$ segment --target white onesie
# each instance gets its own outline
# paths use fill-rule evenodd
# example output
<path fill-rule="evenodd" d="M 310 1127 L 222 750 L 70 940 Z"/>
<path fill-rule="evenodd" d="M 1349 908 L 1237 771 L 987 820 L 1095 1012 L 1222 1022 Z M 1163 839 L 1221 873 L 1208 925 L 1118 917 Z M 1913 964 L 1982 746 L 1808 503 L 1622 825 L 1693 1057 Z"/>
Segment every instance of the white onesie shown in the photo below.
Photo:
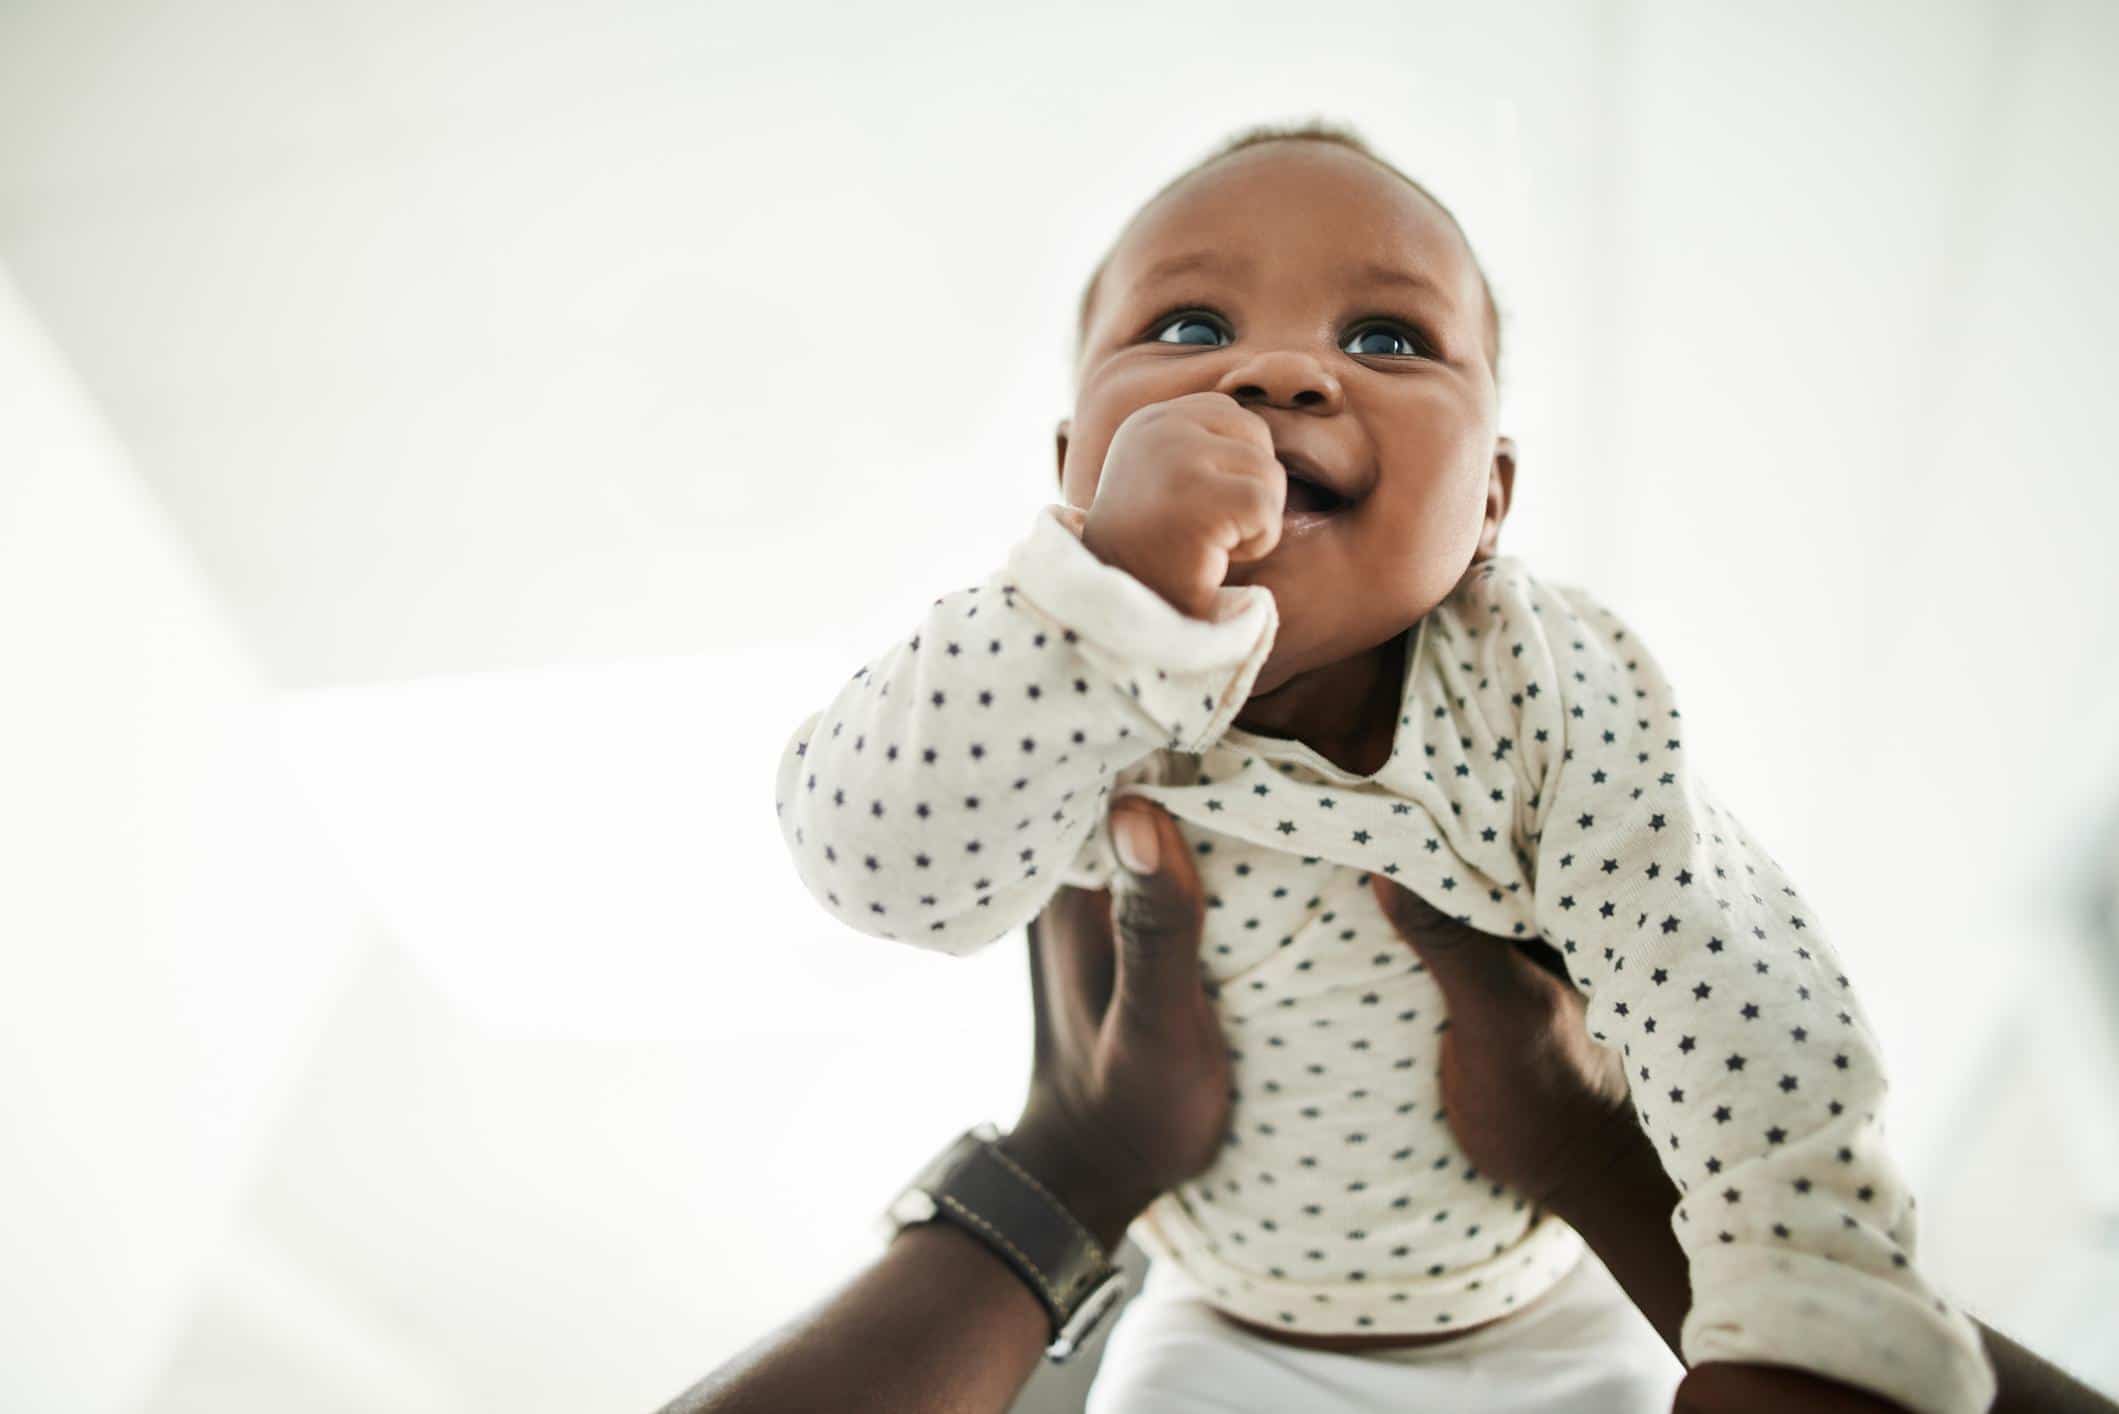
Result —
<path fill-rule="evenodd" d="M 1624 1054 L 1635 1111 L 1682 1195 L 1673 1226 L 1690 1262 L 1694 1299 L 1682 1336 L 1685 1358 L 1797 1365 L 1935 1414 L 1984 1410 L 1995 1389 L 1977 1329 L 1913 1268 L 1914 1201 L 1887 1153 L 1877 1116 L 1885 1085 L 1879 1054 L 1830 944 L 1793 886 L 1688 767 L 1671 685 L 1622 623 L 1581 591 L 1544 585 L 1506 557 L 1483 564 L 1415 628 L 1392 755 L 1372 778 L 1344 771 L 1303 746 L 1231 727 L 1274 640 L 1276 609 L 1263 587 L 1223 588 L 1211 622 L 1189 618 L 1079 544 L 1080 512 L 1053 506 L 989 583 L 938 599 L 914 633 L 865 667 L 790 740 L 776 779 L 779 822 L 807 887 L 842 921 L 868 934 L 966 954 L 1026 924 L 1064 882 L 1100 888 L 1116 869 L 1104 820 L 1114 791 L 1152 798 L 1179 820 L 1209 901 L 1202 961 L 1234 1058 L 1236 1096 L 1226 1146 L 1208 1171 L 1158 1200 L 1133 1230 L 1153 1256 L 1179 1265 L 1230 1314 L 1307 1333 L 1426 1333 L 1485 1322 L 1526 1304 L 1565 1278 L 1582 1251 L 1574 1232 L 1476 1171 L 1450 1136 L 1438 1099 L 1439 990 L 1375 905 L 1366 877 L 1380 871 L 1478 930 L 1551 943 L 1587 1000 L 1591 1035 Z"/>

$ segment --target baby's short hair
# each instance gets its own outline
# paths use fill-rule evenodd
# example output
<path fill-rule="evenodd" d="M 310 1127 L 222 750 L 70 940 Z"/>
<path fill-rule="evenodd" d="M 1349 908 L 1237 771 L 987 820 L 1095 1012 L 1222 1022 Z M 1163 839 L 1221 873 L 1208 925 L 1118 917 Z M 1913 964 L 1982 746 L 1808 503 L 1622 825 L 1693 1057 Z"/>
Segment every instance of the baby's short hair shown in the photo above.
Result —
<path fill-rule="evenodd" d="M 1445 216 L 1460 237 L 1481 281 L 1484 321 L 1490 366 L 1498 377 L 1500 354 L 1500 316 L 1490 282 L 1468 238 L 1453 212 L 1429 189 L 1376 152 L 1351 126 L 1314 119 L 1299 123 L 1257 125 L 1232 134 L 1202 158 L 1174 176 L 1136 209 L 1136 214 L 1182 182 L 1215 163 L 1253 147 L 1276 142 L 1297 141 L 1326 143 L 1354 152 L 1402 180 L 1430 202 Z M 1076 338 L 1077 352 L 1085 344 L 1088 325 L 1101 278 L 1111 257 L 1108 249 L 1092 272 L 1083 289 L 1078 308 Z"/>

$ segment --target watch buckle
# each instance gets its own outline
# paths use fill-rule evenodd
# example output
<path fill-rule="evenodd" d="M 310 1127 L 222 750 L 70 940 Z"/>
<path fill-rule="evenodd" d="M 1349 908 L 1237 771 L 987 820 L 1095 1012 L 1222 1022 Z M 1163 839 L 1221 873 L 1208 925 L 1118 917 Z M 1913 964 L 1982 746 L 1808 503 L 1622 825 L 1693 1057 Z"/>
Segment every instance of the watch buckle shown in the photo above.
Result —
<path fill-rule="evenodd" d="M 1055 1363 L 1064 1362 L 1075 1354 L 1107 1317 L 1123 1300 L 1126 1290 L 1124 1273 L 1114 1267 L 1090 1294 L 1078 1305 L 1046 1349 L 1046 1358 Z"/>

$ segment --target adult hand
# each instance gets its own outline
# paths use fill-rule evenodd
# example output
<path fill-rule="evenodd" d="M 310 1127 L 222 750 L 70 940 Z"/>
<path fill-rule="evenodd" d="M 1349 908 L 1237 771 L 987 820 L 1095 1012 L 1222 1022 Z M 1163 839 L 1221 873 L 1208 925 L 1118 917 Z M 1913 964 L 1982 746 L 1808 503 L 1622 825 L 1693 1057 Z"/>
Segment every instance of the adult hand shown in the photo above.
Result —
<path fill-rule="evenodd" d="M 1471 930 L 1380 874 L 1370 884 L 1387 918 L 1421 958 L 1442 991 L 1449 1020 L 1440 1051 L 1440 1087 L 1446 1118 L 1460 1146 L 1481 1170 L 1535 1203 L 1564 1210 L 1591 1191 L 1619 1158 L 1640 1152 L 1646 1144 L 1631 1112 L 1623 1063 L 1616 1053 L 1591 1041 L 1583 1021 L 1585 1000 L 1563 977 L 1557 955 L 1542 944 L 1519 944 Z"/>
<path fill-rule="evenodd" d="M 1030 1098 L 1007 1144 L 1108 1246 L 1155 1195 L 1206 1168 L 1223 1140 L 1229 1109 L 1229 1057 L 1197 969 L 1202 901 L 1189 853 L 1171 820 L 1145 801 L 1115 807 L 1114 832 L 1135 866 L 1110 894 L 1062 890 L 1031 929 L 1037 1044 Z M 1500 1180 L 1578 1195 L 1569 1218 L 1672 1344 L 1689 1298 L 1683 1256 L 1669 1234 L 1676 1194 L 1623 1110 L 1623 1080 L 1588 1040 L 1572 990 L 1525 953 L 1450 921 L 1379 878 L 1377 898 L 1442 986 L 1453 1025 L 1445 1036 L 1443 1086 L 1451 1128 L 1473 1161 Z M 710 1374 L 668 1406 L 668 1414 L 748 1414 L 793 1408 L 936 1409 L 995 1414 L 1012 1406 L 1050 1333 L 1045 1312 L 1028 1288 L 981 1244 L 946 1223 L 910 1227 L 831 1301 Z M 1680 1387 L 1676 1414 L 1743 1414 L 1791 1409 L 1876 1410 L 1875 1401 L 1794 1370 L 1703 1364 Z M 1986 1333 L 2002 1384 L 1995 1414 L 2119 1414 L 2112 1404 L 1992 1330 Z M 1612 1130 L 1619 1153 L 1598 1182 L 1582 1185 L 1563 1173 L 1569 1152 L 1595 1155 Z"/>
<path fill-rule="evenodd" d="M 1482 1170 L 1552 1208 L 1580 1232 L 1675 1352 L 1690 1298 L 1687 1264 L 1669 1225 L 1678 1194 L 1628 1110 L 1623 1067 L 1617 1056 L 1591 1042 L 1583 1022 L 1584 1005 L 1550 948 L 1478 934 L 1378 874 L 1371 884 L 1388 920 L 1423 959 L 1443 992 L 1450 1023 L 1441 1048 L 1441 1085 L 1446 1117 L 1461 1147 Z M 1897 1407 L 1871 1394 L 1792 1368 L 1708 1362 L 1690 1370 L 1677 1392 L 1673 1414 L 1714 1414 L 1801 1409 L 1822 1414 L 1882 1414 Z M 2013 1340 L 1980 1323 L 2000 1388 L 1992 1414 L 2119 1414 L 2115 1404 Z"/>
<path fill-rule="evenodd" d="M 1449 1020 L 1440 1051 L 1440 1084 L 1446 1120 L 1460 1146 L 1482 1171 L 1563 1218 L 1580 1233 L 1675 1353 L 1690 1304 L 1689 1266 L 1670 1225 L 1678 1195 L 1631 1112 L 1622 1059 L 1590 1039 L 1584 1021 L 1585 1005 L 1551 948 L 1480 934 L 1378 874 L 1370 880 L 1383 913 L 1420 956 L 1443 993 Z"/>
<path fill-rule="evenodd" d="M 1188 848 L 1171 818 L 1149 801 L 1127 798 L 1112 806 L 1112 830 L 1125 870 L 1109 892 L 1062 889 L 1029 928 L 1035 1020 L 1034 1068 L 1025 1110 L 1003 1146 L 1052 1187 L 1108 1249 L 1116 1244 L 1128 1223 L 1160 1193 L 1207 1168 L 1227 1131 L 1231 1080 L 1229 1052 L 1198 967 L 1204 902 Z"/>

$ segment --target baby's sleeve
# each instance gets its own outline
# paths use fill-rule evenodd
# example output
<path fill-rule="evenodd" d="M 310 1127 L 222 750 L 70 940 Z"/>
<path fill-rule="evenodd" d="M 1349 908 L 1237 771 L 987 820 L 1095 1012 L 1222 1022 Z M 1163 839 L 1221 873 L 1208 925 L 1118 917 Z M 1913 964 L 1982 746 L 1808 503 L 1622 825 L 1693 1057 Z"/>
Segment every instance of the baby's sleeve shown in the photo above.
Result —
<path fill-rule="evenodd" d="M 1923 1414 L 1972 1414 L 1987 1407 L 1997 1388 L 1975 1324 L 1939 1294 L 1915 1264 L 1915 1202 L 1888 1151 L 1879 1117 L 1886 1086 L 1881 1053 L 1812 907 L 1692 770 L 1673 689 L 1653 657 L 1612 613 L 1578 591 L 1539 586 L 1519 569 L 1491 572 L 1469 592 L 1486 609 L 1474 695 L 1495 734 L 1518 744 L 1536 920 L 1587 1000 L 1593 1037 L 1623 1052 L 1636 1115 L 1682 1195 L 1672 1224 L 1690 1262 L 1694 1300 L 1681 1337 L 1685 1359 L 1797 1366 L 1877 1393 Z"/>
<path fill-rule="evenodd" d="M 1224 732 L 1244 702 L 1270 648 L 1278 621 L 1269 591 L 1256 586 L 1220 590 L 1211 622 L 1184 615 L 1127 573 L 1099 562 L 1081 543 L 1079 512 L 1049 506 L 993 578 L 935 601 L 912 633 L 855 673 L 829 705 L 806 720 L 787 743 L 775 779 L 780 828 L 806 887 L 841 921 L 865 933 L 960 954 L 977 950 L 1031 919 L 1057 889 L 1107 853 L 1092 842 L 1117 776 L 1159 749 L 1201 750 Z"/>

